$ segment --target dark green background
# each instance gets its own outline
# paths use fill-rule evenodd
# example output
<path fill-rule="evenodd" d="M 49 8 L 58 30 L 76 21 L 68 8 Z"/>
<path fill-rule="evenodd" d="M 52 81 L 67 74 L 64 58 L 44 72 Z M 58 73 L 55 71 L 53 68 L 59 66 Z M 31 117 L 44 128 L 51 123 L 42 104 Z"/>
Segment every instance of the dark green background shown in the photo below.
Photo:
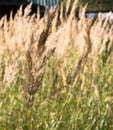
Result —
<path fill-rule="evenodd" d="M 113 0 L 78 0 L 79 5 L 86 5 L 84 4 L 88 3 L 87 11 L 113 11 Z M 67 0 L 61 0 L 65 3 L 66 3 Z M 73 2 L 74 0 L 71 1 Z"/>
<path fill-rule="evenodd" d="M 83 4 L 88 3 L 88 10 L 91 11 L 98 11 L 96 10 L 108 11 L 113 10 L 113 0 L 79 0 L 79 4 L 82 4 L 85 5 Z"/>

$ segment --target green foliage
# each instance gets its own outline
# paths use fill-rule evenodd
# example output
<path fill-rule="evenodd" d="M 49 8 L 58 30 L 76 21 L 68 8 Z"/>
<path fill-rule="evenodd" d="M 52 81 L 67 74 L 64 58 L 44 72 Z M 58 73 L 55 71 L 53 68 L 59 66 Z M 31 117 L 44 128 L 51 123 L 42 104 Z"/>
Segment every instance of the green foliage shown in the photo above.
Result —
<path fill-rule="evenodd" d="M 81 6 L 82 5 L 83 6 L 87 4 L 88 4 L 87 11 L 109 11 L 113 10 L 113 1 L 111 0 L 94 0 L 96 1 L 92 0 L 78 0 L 78 5 Z M 67 0 L 60 0 L 63 1 L 64 4 L 64 6 Z M 71 0 L 73 4 L 73 2 L 75 0 Z"/>
<path fill-rule="evenodd" d="M 102 39 L 98 40 L 101 36 L 105 41 L 103 34 L 109 33 L 104 30 L 111 29 L 106 26 L 110 23 L 106 23 L 104 27 L 98 25 L 98 20 L 92 24 L 90 28 L 85 27 L 81 26 L 80 30 L 76 30 L 77 31 L 75 35 L 76 40 L 70 39 L 71 40 L 70 44 L 66 48 L 62 46 L 66 41 L 61 38 L 61 45 L 58 49 L 66 49 L 63 54 L 59 56 L 57 50 L 50 58 L 44 57 L 41 63 L 44 67 L 43 75 L 44 74 L 42 81 L 41 79 L 41 84 L 36 92 L 33 96 L 34 100 L 33 105 L 27 106 L 24 101 L 28 99 L 25 96 L 26 93 L 25 88 L 25 68 L 27 65 L 25 61 L 25 57 L 20 57 L 26 54 L 21 54 L 21 50 L 22 49 L 16 49 L 8 54 L 9 50 L 3 54 L 0 66 L 0 117 L 0 130 L 112 130 L 113 128 L 113 55 L 112 51 L 113 47 L 112 43 L 112 39 L 105 42 L 101 43 Z M 98 32 L 91 33 L 91 28 L 94 27 L 93 32 L 96 28 L 95 25 L 99 28 L 100 33 L 102 27 L 103 33 L 98 37 L 93 34 Z M 16 69 L 12 69 L 12 76 L 10 75 L 6 75 L 8 70 L 8 64 L 11 68 L 12 63 L 16 63 Z M 62 25 L 70 21 L 66 26 L 76 29 L 78 29 L 73 26 L 67 26 L 73 24 L 70 19 L 61 24 L 60 28 L 62 29 Z M 35 73 L 32 73 L 37 76 L 39 74 L 37 69 L 35 69 Z M 85 23 L 87 19 L 83 18 L 84 21 L 75 21 L 78 23 L 83 22 Z M 37 62 L 41 57 L 37 57 L 33 62 L 33 63 Z M 7 84 L 8 80 L 4 81 L 5 76 L 11 81 Z M 33 67 L 38 64 L 31 64 L 30 60 L 29 64 Z M 33 54 L 34 52 L 30 53 L 35 57 L 37 51 Z M 13 57 L 14 52 L 16 52 L 16 57 Z M 78 32 L 81 37 L 78 40 Z M 72 38 L 72 34 L 67 34 Z M 31 38 L 31 44 L 34 40 Z M 62 36 L 66 35 L 65 34 L 59 34 Z M 45 64 L 44 60 L 47 59 Z M 46 23 L 45 19 L 43 23 Z M 108 39 L 112 38 L 112 33 L 110 38 Z M 72 43 L 75 42 L 75 44 L 71 44 L 72 41 Z M 14 79 L 10 79 L 11 76 Z M 35 82 L 30 82 L 29 84 Z M 24 53 L 25 49 L 22 53 Z M 12 62 L 10 59 L 12 58 Z M 15 58 L 14 62 L 13 58 Z M 29 93 L 29 97 L 31 96 Z"/>
<path fill-rule="evenodd" d="M 112 87 L 113 81 L 111 73 L 113 74 L 113 62 L 110 63 L 109 66 L 104 65 L 103 67 L 100 63 L 98 70 L 98 79 L 97 81 L 99 93 L 99 98 L 95 96 L 94 88 L 91 86 L 92 82 L 91 71 L 87 73 L 86 81 L 83 89 L 81 89 L 82 81 L 83 70 L 80 71 L 79 80 L 78 80 L 75 88 L 71 88 L 70 85 L 71 81 L 67 82 L 67 86 L 57 91 L 56 90 L 64 85 L 63 83 L 61 71 L 60 71 L 63 64 L 63 60 L 57 60 L 56 54 L 50 58 L 47 64 L 46 68 L 46 72 L 43 80 L 42 87 L 38 91 L 38 92 L 35 96 L 36 100 L 34 104 L 31 108 L 26 108 L 23 103 L 23 95 L 22 82 L 25 82 L 20 78 L 22 72 L 17 75 L 16 76 L 12 84 L 5 91 L 0 94 L 0 129 L 13 130 L 17 129 L 28 130 L 109 130 L 113 129 L 113 124 L 112 126 L 113 121 L 112 116 L 113 114 L 111 110 L 113 109 L 113 104 L 111 100 L 113 95 Z M 69 70 L 69 62 L 75 64 L 76 60 L 76 53 L 75 49 L 71 49 L 67 58 L 67 61 L 64 67 L 65 67 L 66 77 L 72 76 L 72 70 Z M 104 61 L 105 56 L 102 56 L 102 61 Z M 19 64 L 20 69 L 21 71 L 21 64 Z M 87 65 L 90 66 L 89 62 Z M 101 64 L 101 58 L 100 61 Z"/>

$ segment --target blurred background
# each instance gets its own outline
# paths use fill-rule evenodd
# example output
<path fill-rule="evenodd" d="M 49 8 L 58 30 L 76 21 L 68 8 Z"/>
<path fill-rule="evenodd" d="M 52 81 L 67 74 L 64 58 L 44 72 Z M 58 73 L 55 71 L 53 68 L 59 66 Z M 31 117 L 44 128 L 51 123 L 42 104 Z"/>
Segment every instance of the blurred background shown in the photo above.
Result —
<path fill-rule="evenodd" d="M 80 5 L 84 5 L 83 6 L 87 3 L 88 3 L 88 6 L 87 11 L 92 11 L 90 12 L 99 11 L 104 11 L 102 12 L 108 11 L 106 12 L 113 10 L 113 0 L 78 0 L 79 7 Z M 60 0 L 63 1 L 64 4 L 64 6 L 67 0 Z M 74 1 L 75 0 L 71 0 L 73 4 Z"/>
<path fill-rule="evenodd" d="M 9 16 L 11 10 L 13 10 L 14 14 L 15 14 L 17 10 L 22 4 L 25 8 L 25 6 L 30 3 L 33 3 L 32 10 L 32 14 L 36 12 L 37 12 L 37 5 L 40 5 L 40 11 L 41 16 L 43 16 L 45 11 L 45 7 L 49 9 L 54 6 L 57 5 L 60 7 L 59 4 L 61 1 L 63 4 L 64 8 L 66 8 L 66 4 L 67 0 L 9 0 L 11 1 L 7 0 L 0 0 L 0 17 L 4 16 L 6 14 Z M 86 12 L 87 17 L 94 17 L 98 12 L 102 12 L 103 16 L 106 17 L 108 12 L 113 11 L 113 0 L 94 0 L 96 1 L 92 0 L 78 0 L 78 4 L 77 11 L 78 13 L 80 6 L 85 6 L 87 3 L 87 14 Z M 71 2 L 72 5 L 75 0 L 70 0 Z"/>

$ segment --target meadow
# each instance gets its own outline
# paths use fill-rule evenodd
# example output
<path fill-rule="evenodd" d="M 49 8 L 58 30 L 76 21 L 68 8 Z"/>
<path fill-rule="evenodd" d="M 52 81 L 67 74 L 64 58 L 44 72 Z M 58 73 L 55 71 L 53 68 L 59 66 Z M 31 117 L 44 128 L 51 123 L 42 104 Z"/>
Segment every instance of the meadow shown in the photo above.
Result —
<path fill-rule="evenodd" d="M 40 18 L 40 13 L 37 8 L 37 14 L 29 15 L 31 9 L 31 5 L 26 6 L 23 16 L 21 6 L 13 19 L 11 12 L 9 21 L 5 15 L 0 21 L 0 130 L 113 130 L 113 21 L 111 18 L 111 12 L 105 20 L 100 13 L 93 19 L 89 19 L 85 17 L 85 13 L 87 6 L 80 8 L 79 12 L 81 17 L 79 19 L 75 17 L 75 12 L 78 6 L 77 1 L 74 2 L 72 7 L 70 10 L 70 0 L 68 0 L 66 4 L 66 11 L 61 4 L 60 15 L 57 7 L 55 7 L 45 13 L 44 17 Z"/>

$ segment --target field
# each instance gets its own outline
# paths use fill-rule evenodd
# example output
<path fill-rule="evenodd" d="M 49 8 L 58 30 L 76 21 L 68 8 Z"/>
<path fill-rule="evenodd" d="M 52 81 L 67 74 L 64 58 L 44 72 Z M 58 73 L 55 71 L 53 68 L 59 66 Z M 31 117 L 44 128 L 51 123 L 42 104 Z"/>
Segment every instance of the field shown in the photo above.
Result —
<path fill-rule="evenodd" d="M 22 16 L 22 6 L 18 11 L 15 17 L 12 19 L 12 12 L 10 15 L 10 19 L 8 22 L 5 15 L 0 21 L 0 130 L 113 130 L 113 20 L 111 20 L 110 15 L 104 20 L 100 14 L 92 20 L 85 17 L 85 11 L 87 7 L 81 7 L 79 11 L 81 15 L 80 19 L 75 17 L 75 11 L 78 6 L 76 0 L 73 5 L 70 11 L 70 4 L 69 0 L 66 4 L 66 10 L 64 11 L 61 5 L 60 16 L 57 7 L 53 8 L 48 12 L 46 12 L 43 18 L 40 18 L 38 9 L 37 11 L 37 15 L 29 16 L 31 5 L 28 5 L 25 10 Z"/>

